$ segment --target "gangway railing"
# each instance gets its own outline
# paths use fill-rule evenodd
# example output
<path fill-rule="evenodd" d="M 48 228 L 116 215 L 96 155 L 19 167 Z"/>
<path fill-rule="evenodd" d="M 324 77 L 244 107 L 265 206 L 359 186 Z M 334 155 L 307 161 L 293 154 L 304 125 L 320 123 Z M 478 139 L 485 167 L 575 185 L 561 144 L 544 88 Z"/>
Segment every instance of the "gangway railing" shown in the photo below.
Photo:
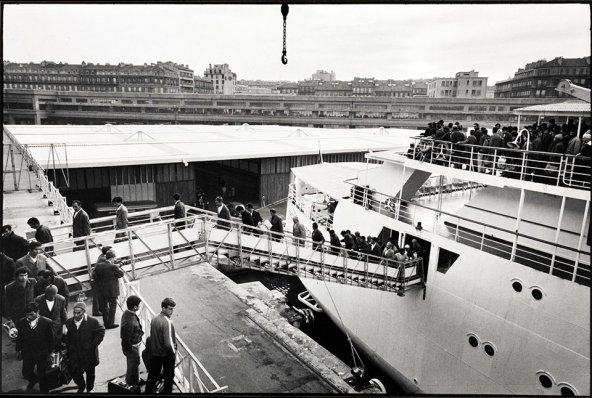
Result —
<path fill-rule="evenodd" d="M 47 179 L 46 171 L 36 160 L 29 151 L 27 145 L 23 145 L 15 138 L 13 134 L 4 127 L 4 134 L 8 137 L 11 142 L 9 145 L 11 150 L 15 149 L 19 151 L 29 170 L 35 174 L 39 180 L 39 188 L 54 210 L 54 215 L 60 215 L 60 223 L 72 223 L 73 213 L 73 209 L 67 205 L 66 199 L 48 178 Z"/>
<path fill-rule="evenodd" d="M 414 141 L 413 147 L 407 152 L 400 154 L 419 161 L 448 167 L 527 181 L 532 181 L 550 185 L 563 186 L 579 189 L 590 189 L 591 158 L 577 155 L 563 154 L 529 150 L 525 150 L 457 143 L 424 137 L 413 137 Z"/>
<path fill-rule="evenodd" d="M 177 333 L 176 337 L 177 347 L 175 362 L 174 383 L 181 393 L 217 393 L 226 390 L 228 386 L 220 386 L 199 360 L 188 347 L 188 346 Z M 139 286 L 137 282 L 133 282 L 124 276 L 120 281 L 120 294 L 118 297 L 118 304 L 122 311 L 127 310 L 126 299 L 131 295 L 135 295 L 142 298 Z M 143 330 L 149 331 L 151 321 L 157 314 L 149 305 L 146 300 L 142 300 L 143 304 L 136 313 L 140 321 Z M 141 346 L 145 348 L 145 343 L 148 336 L 145 334 L 142 338 L 142 342 Z"/>
<path fill-rule="evenodd" d="M 414 258 L 407 261 L 397 261 L 353 250 L 348 250 L 315 242 L 310 239 L 298 238 L 286 233 L 282 234 L 243 225 L 239 222 L 233 221 L 220 225 L 220 219 L 205 214 L 206 244 L 205 248 L 208 262 L 223 261 L 236 266 L 262 270 L 270 272 L 310 278 L 373 289 L 377 289 L 398 292 L 401 296 L 410 287 L 424 287 L 423 268 L 423 258 Z"/>
<path fill-rule="evenodd" d="M 371 190 L 357 183 L 355 178 L 344 182 L 352 187 L 352 200 L 368 209 L 405 223 L 414 226 L 421 220 L 423 229 L 444 237 L 494 255 L 516 262 L 570 281 L 590 286 L 590 261 L 589 253 L 583 250 L 553 242 L 463 217 L 434 208 L 428 207 L 418 203 L 402 200 L 398 197 Z M 535 242 L 538 249 L 533 248 Z"/>
<path fill-rule="evenodd" d="M 327 245 L 319 246 L 310 239 L 295 238 L 289 234 L 279 234 L 263 229 L 243 225 L 240 221 L 219 219 L 214 213 L 186 205 L 188 216 L 183 219 L 164 217 L 147 218 L 145 222 L 132 225 L 124 230 L 105 230 L 86 237 L 70 238 L 44 245 L 54 245 L 54 254 L 48 258 L 50 266 L 71 285 L 77 285 L 80 291 L 89 289 L 91 272 L 101 252 L 100 248 L 108 245 L 114 249 L 119 264 L 131 280 L 153 273 L 166 271 L 204 261 L 226 261 L 234 266 L 251 268 L 377 289 L 402 292 L 409 286 L 423 284 L 423 259 L 415 259 L 405 262 L 401 262 L 351 250 L 347 251 Z M 159 209 L 165 213 L 169 208 Z"/>

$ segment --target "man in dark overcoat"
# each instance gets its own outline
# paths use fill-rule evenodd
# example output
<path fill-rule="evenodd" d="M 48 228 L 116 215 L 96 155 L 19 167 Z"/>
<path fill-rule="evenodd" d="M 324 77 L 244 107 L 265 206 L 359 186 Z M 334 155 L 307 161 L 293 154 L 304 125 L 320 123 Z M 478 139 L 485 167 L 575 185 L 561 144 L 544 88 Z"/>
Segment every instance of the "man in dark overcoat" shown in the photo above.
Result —
<path fill-rule="evenodd" d="M 117 298 L 120 293 L 118 279 L 124 276 L 124 272 L 119 266 L 114 263 L 116 256 L 114 249 L 107 250 L 104 260 L 96 264 L 93 273 L 93 278 L 99 293 L 99 305 L 103 318 L 103 324 L 106 329 L 111 329 L 116 328 L 120 325 L 114 323 L 117 305 Z"/>
<path fill-rule="evenodd" d="M 217 227 L 223 229 L 230 230 L 230 223 L 224 220 L 231 220 L 230 212 L 227 206 L 223 202 L 223 198 L 219 195 L 215 200 L 217 211 L 218 220 L 217 223 Z"/>
<path fill-rule="evenodd" d="M 46 372 L 51 365 L 51 357 L 54 347 L 54 335 L 52 321 L 44 317 L 39 315 L 39 308 L 37 302 L 29 302 L 25 308 L 25 316 L 19 319 L 16 323 L 16 327 L 18 331 L 18 336 L 16 340 L 16 346 L 17 356 L 23 360 L 22 371 L 23 376 L 29 383 L 27 387 L 28 391 L 32 390 L 34 385 L 39 381 L 39 388 L 41 393 L 48 393 L 48 384 L 46 378 Z M 37 373 L 33 370 L 37 367 Z"/>
<path fill-rule="evenodd" d="M 50 285 L 45 288 L 45 293 L 36 297 L 34 301 L 38 304 L 40 315 L 49 319 L 52 321 L 53 325 L 55 339 L 54 350 L 55 352 L 59 351 L 61 347 L 62 333 L 63 326 L 67 319 L 67 310 L 65 298 L 58 293 L 58 288 L 54 285 Z"/>
<path fill-rule="evenodd" d="M 66 332 L 64 339 L 66 344 L 67 354 L 68 368 L 74 380 L 78 387 L 78 393 L 82 393 L 86 387 L 87 392 L 94 392 L 95 369 L 99 362 L 99 357 L 98 348 L 104 337 L 105 333 L 105 329 L 96 319 L 91 317 L 86 314 L 86 306 L 84 302 L 78 302 L 74 304 L 73 317 L 66 320 Z M 84 377 L 86 372 L 86 382 Z"/>
<path fill-rule="evenodd" d="M 37 281 L 33 278 L 28 278 L 28 269 L 25 267 L 21 267 L 16 269 L 14 274 L 15 280 L 5 287 L 5 309 L 7 318 L 14 323 L 25 316 L 25 308 L 28 303 L 34 300 L 34 288 Z"/>
<path fill-rule="evenodd" d="M 82 209 L 82 203 L 78 200 L 74 200 L 72 203 L 72 207 L 74 211 L 73 219 L 72 224 L 72 234 L 73 238 L 82 237 L 87 236 L 91 234 L 90 220 L 88 215 L 85 210 Z M 84 246 L 84 240 L 73 241 L 78 246 L 78 250 L 82 250 L 82 246 Z"/>
<path fill-rule="evenodd" d="M 174 202 L 175 200 L 174 211 L 174 219 L 182 219 L 186 217 L 186 211 L 184 203 L 181 200 L 181 196 L 178 192 L 173 195 Z M 185 221 L 180 221 L 175 223 L 175 227 L 181 229 L 181 228 L 185 227 L 186 223 Z"/>
<path fill-rule="evenodd" d="M 284 232 L 282 219 L 276 213 L 276 211 L 273 207 L 270 211 L 271 216 L 270 220 L 271 226 L 270 231 L 273 232 L 272 236 L 272 240 L 276 241 L 280 241 L 281 237 L 279 234 L 283 234 Z"/>

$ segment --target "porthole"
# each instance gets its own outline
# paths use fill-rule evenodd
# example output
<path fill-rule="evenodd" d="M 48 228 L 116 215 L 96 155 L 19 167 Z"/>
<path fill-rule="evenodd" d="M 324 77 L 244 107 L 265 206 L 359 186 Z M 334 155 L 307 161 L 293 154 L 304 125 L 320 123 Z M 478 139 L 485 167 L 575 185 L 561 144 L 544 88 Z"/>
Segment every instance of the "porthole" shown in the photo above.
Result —
<path fill-rule="evenodd" d="M 469 340 L 468 338 L 469 344 L 473 347 L 477 347 L 479 343 L 476 337 L 474 336 L 469 336 Z"/>
<path fill-rule="evenodd" d="M 538 301 L 542 299 L 543 295 L 541 291 L 541 290 L 535 288 L 534 290 L 533 288 L 531 293 L 533 298 Z"/>
<path fill-rule="evenodd" d="M 522 284 L 520 282 L 516 281 L 512 283 L 512 285 L 513 289 L 517 292 L 521 292 L 523 288 Z"/>
<path fill-rule="evenodd" d="M 552 380 L 551 379 L 548 375 L 544 374 L 540 374 L 542 375 L 539 375 L 539 381 L 544 388 L 551 388 L 553 384 Z"/>
<path fill-rule="evenodd" d="M 560 388 L 560 392 L 561 396 L 574 396 L 576 395 L 574 391 L 570 388 L 566 386 L 564 386 Z"/>
<path fill-rule="evenodd" d="M 484 346 L 484 350 L 487 355 L 490 356 L 494 356 L 495 352 L 495 351 L 492 345 L 488 344 L 485 344 Z"/>

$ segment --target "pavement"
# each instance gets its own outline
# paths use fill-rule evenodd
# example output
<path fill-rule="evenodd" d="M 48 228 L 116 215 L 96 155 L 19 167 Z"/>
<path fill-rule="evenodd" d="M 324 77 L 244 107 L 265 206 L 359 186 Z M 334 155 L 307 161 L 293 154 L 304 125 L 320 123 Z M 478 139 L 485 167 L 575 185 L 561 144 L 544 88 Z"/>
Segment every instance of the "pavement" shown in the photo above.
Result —
<path fill-rule="evenodd" d="M 254 294 L 239 286 L 206 262 L 139 279 L 140 296 L 154 309 L 160 308 L 160 303 L 164 297 L 172 297 L 177 303 L 172 319 L 177 333 L 201 362 L 220 386 L 228 386 L 225 393 L 284 393 L 301 394 L 356 393 L 343 379 L 349 375 L 349 367 L 288 322 L 278 311 L 278 301 L 282 300 L 281 294 Z M 120 349 L 119 328 L 106 331 L 105 339 L 99 347 L 100 364 L 96 369 L 95 393 L 107 392 L 108 380 L 125 375 L 126 361 Z M 21 375 L 21 362 L 17 361 L 13 343 L 8 341 L 6 333 L 2 333 L 2 393 L 25 393 L 26 382 Z M 67 386 L 62 387 L 52 392 L 76 393 L 76 385 L 72 382 Z M 86 301 L 88 314 L 92 313 L 92 299 Z M 146 378 L 144 364 L 140 367 L 141 377 Z M 122 315 L 118 309 L 117 320 Z"/>

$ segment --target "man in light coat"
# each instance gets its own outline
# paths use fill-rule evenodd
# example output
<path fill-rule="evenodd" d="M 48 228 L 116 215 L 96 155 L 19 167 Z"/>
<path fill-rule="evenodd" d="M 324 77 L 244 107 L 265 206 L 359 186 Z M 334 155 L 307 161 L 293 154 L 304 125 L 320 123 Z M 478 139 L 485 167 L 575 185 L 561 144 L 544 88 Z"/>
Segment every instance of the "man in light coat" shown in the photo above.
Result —
<path fill-rule="evenodd" d="M 293 229 L 294 243 L 295 245 L 304 246 L 305 244 L 304 239 L 306 239 L 306 230 L 305 226 L 301 223 L 299 221 L 298 217 L 294 215 L 293 220 Z"/>
<path fill-rule="evenodd" d="M 122 230 L 128 228 L 128 210 L 123 204 L 123 200 L 120 196 L 115 196 L 112 200 L 113 205 L 116 206 L 116 210 L 115 227 L 116 230 Z M 115 242 L 124 241 L 127 233 L 117 233 L 116 236 Z"/>
<path fill-rule="evenodd" d="M 42 244 L 36 241 L 31 241 L 29 244 L 29 252 L 24 256 L 20 258 L 16 261 L 16 268 L 23 267 L 27 267 L 29 277 L 34 278 L 38 277 L 40 272 L 48 269 L 53 271 L 53 269 L 48 265 L 47 261 L 47 257 L 43 254 L 43 250 L 41 248 Z"/>

